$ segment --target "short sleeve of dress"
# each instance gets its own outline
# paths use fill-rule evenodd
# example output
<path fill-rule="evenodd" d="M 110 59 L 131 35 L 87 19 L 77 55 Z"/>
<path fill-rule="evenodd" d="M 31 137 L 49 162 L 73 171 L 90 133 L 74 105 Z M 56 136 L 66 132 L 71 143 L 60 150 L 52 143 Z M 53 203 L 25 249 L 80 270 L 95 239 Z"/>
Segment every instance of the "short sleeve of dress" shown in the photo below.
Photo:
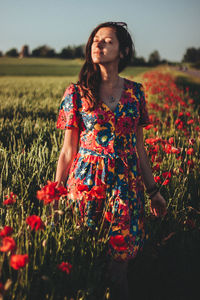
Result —
<path fill-rule="evenodd" d="M 138 126 L 140 126 L 144 127 L 150 124 L 151 124 L 149 117 L 147 108 L 146 103 L 144 91 L 143 85 L 140 82 L 139 85 L 139 100 L 140 104 L 139 105 L 140 115 L 138 123 Z"/>
<path fill-rule="evenodd" d="M 79 128 L 80 122 L 79 118 L 79 114 L 77 104 L 77 92 L 75 87 L 72 83 L 65 91 L 59 109 L 58 117 L 56 127 L 60 129 L 64 129 Z"/>

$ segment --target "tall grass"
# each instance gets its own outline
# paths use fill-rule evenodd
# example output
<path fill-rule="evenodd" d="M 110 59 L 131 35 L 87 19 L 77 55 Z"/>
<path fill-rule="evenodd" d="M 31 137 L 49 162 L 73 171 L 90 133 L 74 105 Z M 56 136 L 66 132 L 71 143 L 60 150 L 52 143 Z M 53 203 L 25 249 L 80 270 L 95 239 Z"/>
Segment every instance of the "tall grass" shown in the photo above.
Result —
<path fill-rule="evenodd" d="M 45 206 L 36 198 L 36 193 L 48 180 L 54 181 L 57 161 L 63 140 L 63 133 L 55 128 L 59 103 L 66 87 L 71 81 L 75 82 L 78 77 L 0 77 L 0 127 L 0 168 L 1 172 L 0 185 L 1 202 L 11 191 L 18 196 L 17 202 L 10 206 L 0 205 L 0 226 L 10 225 L 14 229 L 13 237 L 17 244 L 17 254 L 27 253 L 29 257 L 29 264 L 23 269 L 17 271 L 12 269 L 9 263 L 11 254 L 0 253 L 0 280 L 4 285 L 6 289 L 3 293 L 5 299 L 71 299 L 100 299 L 105 293 L 109 283 L 105 276 L 105 272 L 108 259 L 106 255 L 107 245 L 107 239 L 99 239 L 98 233 L 94 234 L 85 228 L 80 228 L 73 220 L 64 200 L 59 201 L 59 224 L 55 226 L 51 206 Z M 164 85 L 165 77 L 161 78 L 160 72 L 151 72 L 146 75 L 134 79 L 144 83 L 149 107 L 149 111 L 152 116 L 154 126 L 144 131 L 144 138 L 159 138 L 168 142 L 170 137 L 174 138 L 174 147 L 181 150 L 179 154 L 166 153 L 161 142 L 157 142 L 157 157 L 158 161 L 152 160 L 155 145 L 145 142 L 152 168 L 159 162 L 160 166 L 159 170 L 154 169 L 154 176 L 161 176 L 160 186 L 162 195 L 166 198 L 168 206 L 168 215 L 164 218 L 156 218 L 151 215 L 149 209 L 149 200 L 146 196 L 146 225 L 149 238 L 146 243 L 143 254 L 136 260 L 130 270 L 129 282 L 134 284 L 133 295 L 140 295 L 140 299 L 154 299 L 154 292 L 151 287 L 156 279 L 159 285 L 158 290 L 163 291 L 164 287 L 162 280 L 167 281 L 169 292 L 155 299 L 183 299 L 189 290 L 172 292 L 174 279 L 179 289 L 185 281 L 190 280 L 189 287 L 193 286 L 196 273 L 199 267 L 199 231 L 200 207 L 199 202 L 200 194 L 199 155 L 200 143 L 199 132 L 196 128 L 199 124 L 198 110 L 194 110 L 194 105 L 190 104 L 191 97 L 189 91 L 176 90 L 174 86 L 170 86 L 174 103 L 167 99 L 167 83 L 163 91 L 152 91 L 150 87 L 156 89 L 158 80 L 160 85 Z M 31 231 L 26 222 L 26 217 L 34 214 L 39 215 L 45 224 L 45 230 Z M 185 120 L 186 124 L 189 119 L 193 119 L 194 123 L 187 126 L 188 135 L 175 125 L 179 112 L 190 112 L 190 116 Z M 63 261 L 72 263 L 72 272 L 68 275 L 60 271 L 56 267 Z M 164 185 L 163 172 L 171 172 L 172 176 L 168 184 Z M 194 155 L 187 154 L 187 150 L 192 147 L 194 151 Z M 198 101 L 200 95 L 193 95 L 193 100 Z M 144 284 L 148 288 L 148 293 L 141 289 Z M 187 103 L 187 107 L 181 105 L 180 99 Z M 192 160 L 193 164 L 188 166 L 188 160 Z M 156 108 L 155 104 L 159 105 L 160 109 Z M 169 103 L 170 109 L 166 108 Z M 194 140 L 193 144 L 188 143 Z"/>

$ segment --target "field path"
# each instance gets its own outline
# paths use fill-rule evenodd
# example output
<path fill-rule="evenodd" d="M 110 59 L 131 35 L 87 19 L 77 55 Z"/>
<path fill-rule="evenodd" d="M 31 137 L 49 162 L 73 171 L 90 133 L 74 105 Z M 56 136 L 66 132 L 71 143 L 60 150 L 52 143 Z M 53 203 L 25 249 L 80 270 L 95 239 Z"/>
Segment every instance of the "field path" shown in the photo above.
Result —
<path fill-rule="evenodd" d="M 200 70 L 193 69 L 189 69 L 183 70 L 179 69 L 179 67 L 172 67 L 172 69 L 180 72 L 185 73 L 189 75 L 193 75 L 192 76 L 200 78 Z"/>

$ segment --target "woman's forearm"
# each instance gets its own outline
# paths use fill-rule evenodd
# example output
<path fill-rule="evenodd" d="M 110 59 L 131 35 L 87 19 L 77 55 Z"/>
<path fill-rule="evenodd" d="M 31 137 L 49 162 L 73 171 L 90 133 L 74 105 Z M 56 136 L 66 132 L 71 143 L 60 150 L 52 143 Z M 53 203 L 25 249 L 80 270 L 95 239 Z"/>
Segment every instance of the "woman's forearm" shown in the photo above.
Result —
<path fill-rule="evenodd" d="M 57 166 L 56 177 L 55 181 L 58 182 L 58 186 L 63 185 L 65 185 L 65 181 L 66 182 L 70 167 L 74 157 L 74 155 L 71 151 L 65 152 L 61 151 L 58 161 Z"/>
<path fill-rule="evenodd" d="M 153 176 L 152 171 L 150 164 L 149 159 L 147 155 L 146 151 L 144 147 L 140 147 L 142 148 L 139 148 L 137 152 L 138 152 L 139 160 L 142 176 L 142 178 L 146 188 L 149 189 L 153 186 L 155 185 L 155 181 Z"/>
<path fill-rule="evenodd" d="M 150 204 L 150 209 L 152 213 L 156 216 L 165 216 L 167 212 L 166 207 L 166 202 L 165 200 L 160 193 L 158 188 L 156 187 L 155 183 L 150 164 L 146 151 L 144 147 L 140 145 L 137 149 L 138 157 L 139 155 L 139 160 L 142 176 L 143 181 L 146 187 L 147 191 L 146 191 L 150 199 L 151 199 Z"/>
<path fill-rule="evenodd" d="M 74 155 L 69 151 L 67 153 L 62 150 L 64 149 L 62 149 L 58 160 L 57 167 L 56 176 L 55 180 L 57 183 L 57 187 L 61 186 L 62 185 L 64 186 L 66 182 L 66 181 L 69 171 Z M 53 206 L 56 211 L 58 208 L 58 201 L 55 201 L 54 206 Z"/>

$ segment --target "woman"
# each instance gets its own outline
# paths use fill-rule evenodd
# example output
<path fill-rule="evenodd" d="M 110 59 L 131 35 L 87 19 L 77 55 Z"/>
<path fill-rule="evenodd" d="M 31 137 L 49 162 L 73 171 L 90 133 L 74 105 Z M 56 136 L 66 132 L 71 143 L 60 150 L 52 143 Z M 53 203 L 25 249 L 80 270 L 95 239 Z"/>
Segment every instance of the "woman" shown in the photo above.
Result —
<path fill-rule="evenodd" d="M 137 252 L 142 248 L 145 237 L 144 221 L 144 193 L 143 182 L 151 199 L 151 210 L 157 217 L 166 214 L 166 202 L 159 192 L 152 174 L 143 142 L 143 127 L 150 123 L 146 107 L 144 93 L 142 84 L 122 78 L 118 75 L 130 61 L 133 55 L 133 43 L 125 23 L 119 22 L 106 22 L 96 27 L 90 35 L 86 48 L 86 60 L 79 74 L 79 80 L 77 84 L 71 84 L 66 90 L 61 103 L 57 124 L 57 128 L 66 129 L 63 146 L 58 161 L 56 179 L 59 185 L 66 184 L 68 188 L 69 201 L 75 203 L 75 210 L 79 217 L 80 222 L 91 228 L 95 227 L 101 218 L 103 209 L 107 208 L 104 216 L 109 228 L 109 254 L 114 258 L 110 266 L 110 276 L 118 274 L 118 287 L 123 288 L 122 296 L 118 290 L 118 299 L 128 299 L 126 276 L 127 262 L 136 256 Z"/>

